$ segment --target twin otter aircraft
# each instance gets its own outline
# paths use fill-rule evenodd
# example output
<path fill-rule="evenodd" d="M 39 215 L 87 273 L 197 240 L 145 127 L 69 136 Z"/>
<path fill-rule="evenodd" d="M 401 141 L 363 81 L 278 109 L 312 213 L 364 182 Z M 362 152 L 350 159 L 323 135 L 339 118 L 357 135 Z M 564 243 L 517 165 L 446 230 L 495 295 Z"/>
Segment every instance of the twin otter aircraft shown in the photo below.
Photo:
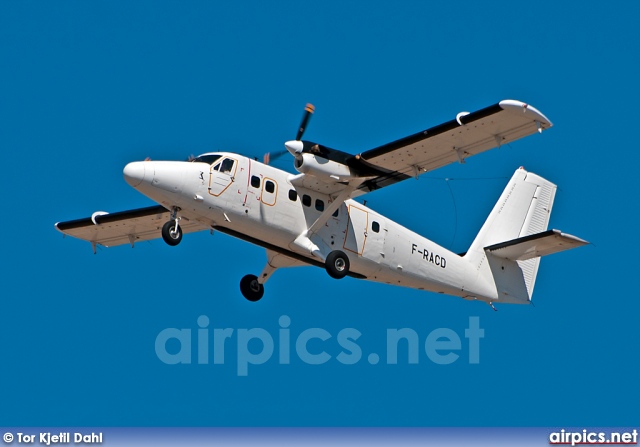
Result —
<path fill-rule="evenodd" d="M 219 152 L 203 154 L 189 161 L 145 161 L 128 163 L 123 170 L 128 184 L 161 205 L 115 213 L 96 212 L 89 218 L 56 223 L 58 231 L 92 243 L 94 253 L 97 245 L 108 247 L 162 237 L 171 247 L 180 244 L 183 234 L 202 230 L 219 231 L 264 247 L 267 254 L 267 264 L 259 275 L 246 275 L 240 282 L 240 289 L 246 300 L 257 301 L 263 297 L 265 283 L 277 269 L 311 264 L 324 268 L 331 277 L 338 279 L 346 276 L 429 291 L 493 303 L 530 304 L 541 256 L 587 244 L 585 240 L 547 228 L 556 190 L 555 184 L 521 168 L 516 171 L 468 251 L 458 255 L 392 221 L 353 199 L 367 193 L 422 174 L 454 162 L 464 163 L 466 158 L 551 127 L 552 123 L 534 107 L 515 100 L 506 100 L 473 113 L 462 112 L 453 120 L 391 143 L 354 155 L 301 139 L 314 107 L 308 104 L 296 138 L 284 144 L 294 158 L 295 175 L 234 153 Z"/>

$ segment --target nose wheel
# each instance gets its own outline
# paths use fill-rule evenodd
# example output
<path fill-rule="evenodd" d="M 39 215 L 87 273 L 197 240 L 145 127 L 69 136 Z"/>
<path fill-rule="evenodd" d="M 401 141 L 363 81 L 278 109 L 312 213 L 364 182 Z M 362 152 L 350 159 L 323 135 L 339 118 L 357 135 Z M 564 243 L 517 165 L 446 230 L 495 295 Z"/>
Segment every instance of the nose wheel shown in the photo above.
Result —
<path fill-rule="evenodd" d="M 172 246 L 176 246 L 181 242 L 183 233 L 179 225 L 181 219 L 178 215 L 179 207 L 172 207 L 170 215 L 171 219 L 163 225 L 161 233 L 163 239 L 168 245 Z"/>
<path fill-rule="evenodd" d="M 183 233 L 178 223 L 178 219 L 174 220 L 171 220 L 165 223 L 162 228 L 162 237 L 165 242 L 166 243 L 171 246 L 176 246 L 181 242 Z"/>
<path fill-rule="evenodd" d="M 244 276 L 240 282 L 240 288 L 241 292 L 246 299 L 253 302 L 260 300 L 264 294 L 264 285 L 259 283 L 257 276 L 251 274 Z"/>

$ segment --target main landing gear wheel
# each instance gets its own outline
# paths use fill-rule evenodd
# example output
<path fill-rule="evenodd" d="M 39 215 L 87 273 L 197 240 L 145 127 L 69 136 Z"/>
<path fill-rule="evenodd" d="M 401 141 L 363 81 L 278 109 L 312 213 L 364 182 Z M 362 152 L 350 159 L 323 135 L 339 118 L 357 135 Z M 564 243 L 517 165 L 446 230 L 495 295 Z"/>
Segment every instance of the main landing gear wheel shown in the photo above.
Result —
<path fill-rule="evenodd" d="M 246 299 L 253 302 L 260 300 L 263 296 L 264 292 L 264 285 L 259 283 L 257 276 L 250 274 L 245 276 L 244 276 L 240 282 L 240 288 L 241 292 Z"/>
<path fill-rule="evenodd" d="M 339 250 L 335 250 L 330 253 L 327 257 L 325 262 L 325 266 L 327 271 L 330 276 L 336 279 L 342 279 L 348 274 L 350 265 L 349 259 L 345 253 Z"/>
<path fill-rule="evenodd" d="M 163 239 L 168 245 L 173 246 L 178 245 L 181 241 L 183 233 L 181 228 L 177 225 L 175 220 L 170 220 L 163 225 L 161 234 Z"/>

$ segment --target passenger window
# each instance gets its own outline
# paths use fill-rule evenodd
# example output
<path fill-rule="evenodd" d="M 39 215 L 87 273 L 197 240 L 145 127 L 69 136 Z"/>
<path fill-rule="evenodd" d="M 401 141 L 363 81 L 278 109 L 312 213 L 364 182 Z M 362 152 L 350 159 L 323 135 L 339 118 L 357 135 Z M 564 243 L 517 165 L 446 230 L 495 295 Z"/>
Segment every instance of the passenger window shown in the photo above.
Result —
<path fill-rule="evenodd" d="M 289 191 L 289 199 L 292 201 L 296 201 L 297 199 L 297 192 L 295 190 L 291 189 Z"/>
<path fill-rule="evenodd" d="M 257 176 L 252 176 L 251 179 L 251 186 L 255 188 L 259 188 L 260 186 L 261 181 L 259 177 Z"/>
<path fill-rule="evenodd" d="M 275 190 L 275 185 L 272 181 L 268 181 L 268 179 L 265 183 L 265 188 L 266 192 L 271 193 L 273 193 Z"/>
<path fill-rule="evenodd" d="M 309 195 L 305 194 L 302 197 L 302 203 L 303 205 L 308 207 L 311 206 L 311 198 Z"/>
<path fill-rule="evenodd" d="M 325 210 L 324 209 L 324 202 L 321 200 L 316 198 L 315 205 L 316 210 L 321 211 Z"/>
<path fill-rule="evenodd" d="M 332 214 L 332 216 L 337 218 L 339 214 L 339 209 L 335 209 L 337 210 Z"/>
<path fill-rule="evenodd" d="M 378 233 L 380 230 L 380 226 L 378 222 L 374 221 L 372 223 L 372 231 Z"/>

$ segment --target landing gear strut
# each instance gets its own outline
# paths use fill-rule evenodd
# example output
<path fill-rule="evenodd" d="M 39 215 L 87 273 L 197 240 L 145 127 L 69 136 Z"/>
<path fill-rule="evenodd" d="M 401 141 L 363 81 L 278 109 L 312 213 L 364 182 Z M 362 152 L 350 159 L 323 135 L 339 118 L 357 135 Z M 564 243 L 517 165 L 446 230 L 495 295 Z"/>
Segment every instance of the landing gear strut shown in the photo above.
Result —
<path fill-rule="evenodd" d="M 240 282 L 240 288 L 241 292 L 246 299 L 253 302 L 260 300 L 263 296 L 264 292 L 264 285 L 258 282 L 257 276 L 250 274 L 245 276 L 244 276 Z"/>
<path fill-rule="evenodd" d="M 330 276 L 336 279 L 342 279 L 348 274 L 350 265 L 349 259 L 345 253 L 339 250 L 333 250 L 327 257 L 325 262 L 325 266 L 327 271 Z"/>
<path fill-rule="evenodd" d="M 180 217 L 177 216 L 177 210 L 175 207 L 171 212 L 171 219 L 163 225 L 161 233 L 163 239 L 168 245 L 172 246 L 176 246 L 181 242 L 183 233 L 179 225 Z"/>

